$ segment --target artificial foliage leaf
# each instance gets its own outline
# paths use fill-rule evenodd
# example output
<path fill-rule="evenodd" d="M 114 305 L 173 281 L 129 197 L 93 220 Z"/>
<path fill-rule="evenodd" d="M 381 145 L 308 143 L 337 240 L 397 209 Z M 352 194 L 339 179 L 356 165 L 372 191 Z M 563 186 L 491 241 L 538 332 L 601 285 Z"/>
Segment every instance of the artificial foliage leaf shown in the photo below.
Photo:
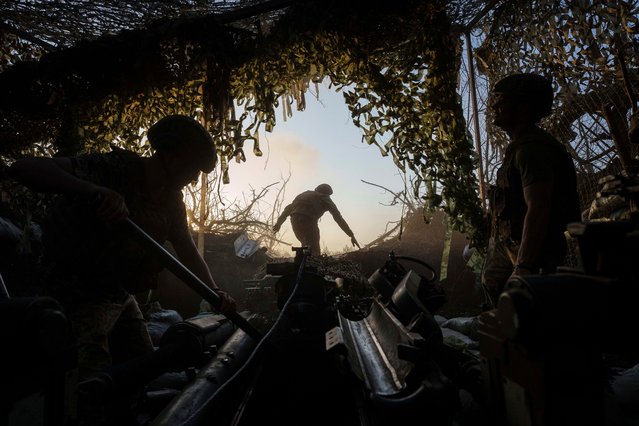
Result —
<path fill-rule="evenodd" d="M 381 155 L 388 155 L 400 169 L 410 169 L 418 178 L 415 190 L 427 198 L 431 207 L 441 206 L 446 210 L 456 229 L 473 234 L 479 239 L 481 213 L 477 183 L 474 177 L 475 160 L 456 86 L 460 67 L 460 41 L 451 24 L 444 0 L 425 1 L 371 2 L 354 0 L 345 2 L 295 2 L 267 33 L 257 37 L 220 28 L 198 32 L 186 26 L 186 33 L 157 38 L 157 44 L 139 44 L 149 48 L 149 57 L 140 57 L 128 64 L 141 78 L 132 84 L 85 99 L 81 88 L 90 82 L 89 76 L 75 86 L 66 79 L 61 98 L 76 99 L 69 108 L 77 135 L 63 134 L 60 140 L 75 138 L 80 139 L 79 152 L 107 151 L 112 143 L 145 154 L 150 153 L 144 130 L 166 114 L 183 114 L 198 118 L 214 136 L 220 158 L 221 177 L 224 183 L 230 182 L 229 163 L 232 159 L 246 160 L 242 146 L 245 139 L 253 139 L 253 154 L 261 155 L 258 131 L 272 132 L 277 124 L 277 115 L 287 117 L 306 108 L 308 86 L 326 80 L 336 90 L 342 93 L 355 125 L 361 129 L 364 143 L 379 147 Z M 235 114 L 235 106 L 243 110 L 238 118 Z"/>

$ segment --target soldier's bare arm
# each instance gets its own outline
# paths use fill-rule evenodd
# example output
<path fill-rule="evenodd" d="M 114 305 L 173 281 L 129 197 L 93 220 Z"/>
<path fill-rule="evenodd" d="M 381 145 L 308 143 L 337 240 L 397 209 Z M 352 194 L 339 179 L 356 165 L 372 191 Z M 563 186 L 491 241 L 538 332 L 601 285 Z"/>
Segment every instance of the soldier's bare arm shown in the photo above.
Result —
<path fill-rule="evenodd" d="M 548 231 L 552 206 L 552 182 L 547 181 L 530 184 L 523 188 L 524 198 L 527 205 L 527 212 L 525 216 L 521 243 L 517 259 L 517 264 L 532 264 L 538 258 L 540 249 Z"/>
<path fill-rule="evenodd" d="M 96 213 L 98 217 L 106 221 L 115 221 L 120 220 L 128 216 L 129 212 L 123 197 L 113 190 L 95 184 L 89 181 L 81 179 L 74 175 L 71 159 L 66 157 L 52 158 L 34 158 L 17 159 L 9 169 L 9 176 L 22 184 L 35 191 L 42 192 L 87 195 L 87 200 L 96 199 Z"/>

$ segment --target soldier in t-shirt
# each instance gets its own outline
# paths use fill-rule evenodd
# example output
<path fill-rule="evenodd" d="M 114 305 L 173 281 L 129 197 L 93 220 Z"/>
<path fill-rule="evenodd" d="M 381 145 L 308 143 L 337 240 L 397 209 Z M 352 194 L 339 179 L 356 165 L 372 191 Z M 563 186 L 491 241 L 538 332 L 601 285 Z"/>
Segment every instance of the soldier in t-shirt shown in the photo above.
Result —
<path fill-rule="evenodd" d="M 61 302 L 72 324 L 77 341 L 79 370 L 82 377 L 115 363 L 153 351 L 153 347 L 141 312 L 133 295 L 155 287 L 162 267 L 153 256 L 131 238 L 117 222 L 129 217 L 159 244 L 170 241 L 180 261 L 205 283 L 221 295 L 222 301 L 221 312 L 226 313 L 235 312 L 235 301 L 218 288 L 205 262 L 199 254 L 189 231 L 181 190 L 202 172 L 208 173 L 214 169 L 217 156 L 212 136 L 195 120 L 187 116 L 173 115 L 162 118 L 149 129 L 147 136 L 155 153 L 149 157 L 141 157 L 134 153 L 114 147 L 110 153 L 72 157 L 28 158 L 15 161 L 10 170 L 10 176 L 34 190 L 63 194 L 52 207 L 44 228 L 43 243 L 46 293 Z"/>
<path fill-rule="evenodd" d="M 291 223 L 294 234 L 303 246 L 309 246 L 312 255 L 320 256 L 320 233 L 318 225 L 318 221 L 325 212 L 330 212 L 336 222 L 340 227 L 351 239 L 353 246 L 360 247 L 353 233 L 336 206 L 329 196 L 334 192 L 330 185 L 324 183 L 319 185 L 313 190 L 306 191 L 296 196 L 292 203 L 286 206 L 274 226 L 274 232 L 278 232 L 285 220 L 290 216 Z"/>
<path fill-rule="evenodd" d="M 551 273 L 564 262 L 567 246 L 564 233 L 568 223 L 581 220 L 574 164 L 566 148 L 551 135 L 536 125 L 540 120 L 551 113 L 553 98 L 552 86 L 549 80 L 536 74 L 525 73 L 509 75 L 496 83 L 491 94 L 491 106 L 494 112 L 494 123 L 508 134 L 511 142 L 506 149 L 503 163 L 497 174 L 496 184 L 491 193 L 492 230 L 482 281 L 495 295 L 499 294 L 510 275 Z"/>

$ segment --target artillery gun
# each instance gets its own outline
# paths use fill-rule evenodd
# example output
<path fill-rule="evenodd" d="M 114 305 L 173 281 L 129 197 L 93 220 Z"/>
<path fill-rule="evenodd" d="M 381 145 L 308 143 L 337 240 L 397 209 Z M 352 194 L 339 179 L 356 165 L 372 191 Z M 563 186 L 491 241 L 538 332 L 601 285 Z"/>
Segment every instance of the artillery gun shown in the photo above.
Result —
<path fill-rule="evenodd" d="M 269 264 L 262 285 L 252 282 L 253 287 L 275 289 L 279 315 L 265 337 L 239 371 L 184 423 L 176 423 L 174 418 L 165 417 L 153 424 L 202 424 L 206 423 L 246 425 L 265 423 L 318 425 L 323 424 L 355 425 L 418 424 L 429 418 L 436 424 L 451 424 L 457 405 L 457 391 L 452 381 L 448 379 L 433 357 L 442 345 L 441 332 L 425 304 L 436 306 L 435 299 L 443 303 L 443 294 L 436 286 L 436 275 L 426 278 L 402 269 L 395 255 L 368 280 L 372 290 L 369 296 L 348 294 L 349 283 L 319 275 L 314 267 L 306 265 L 307 252 L 299 247 L 294 262 Z M 187 405 L 189 401 L 177 399 L 172 404 Z M 179 412 L 174 406 L 170 411 Z"/>
<path fill-rule="evenodd" d="M 402 262 L 418 260 L 391 254 L 385 264 L 369 278 L 367 287 L 360 288 L 346 279 L 323 276 L 307 263 L 307 250 L 298 247 L 294 262 L 267 264 L 267 274 L 256 287 L 272 288 L 278 311 L 271 324 L 265 323 L 265 316 L 247 312 L 240 314 L 246 321 L 265 333 L 261 341 L 253 338 L 220 315 L 202 315 L 173 325 L 165 333 L 157 350 L 150 355 L 112 366 L 80 383 L 70 380 L 74 375 L 73 352 L 59 362 L 55 379 L 57 400 L 44 388 L 26 380 L 26 376 L 15 373 L 16 380 L 22 378 L 32 394 L 44 395 L 57 410 L 42 411 L 42 424 L 201 425 L 306 424 L 369 425 L 373 426 L 422 424 L 427 421 L 440 425 L 452 424 L 459 407 L 459 387 L 463 384 L 458 355 L 453 356 L 442 340 L 442 335 L 433 313 L 444 303 L 444 295 L 433 269 L 431 276 L 425 277 L 403 267 Z M 4 415 L 10 425 L 20 405 L 33 403 L 24 392 L 8 401 Z M 160 387 L 172 374 L 183 378 L 180 388 Z M 76 399 L 82 408 L 74 412 Z"/>

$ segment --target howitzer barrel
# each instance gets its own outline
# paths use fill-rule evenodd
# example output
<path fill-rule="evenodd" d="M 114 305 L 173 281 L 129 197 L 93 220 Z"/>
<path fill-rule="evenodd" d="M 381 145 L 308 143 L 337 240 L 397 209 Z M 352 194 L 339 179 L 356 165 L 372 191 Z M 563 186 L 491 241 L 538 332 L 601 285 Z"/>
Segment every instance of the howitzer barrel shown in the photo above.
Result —
<path fill-rule="evenodd" d="M 156 417 L 152 424 L 156 426 L 168 425 L 173 426 L 187 424 L 206 424 L 205 418 L 219 417 L 220 413 L 212 412 L 217 407 L 209 405 L 211 399 L 218 389 L 232 377 L 248 359 L 256 345 L 255 340 L 250 338 L 241 330 L 237 330 L 224 344 L 212 360 L 200 370 L 196 378 L 182 391 L 181 395 L 173 399 L 169 405 Z"/>
<path fill-rule="evenodd" d="M 169 328 L 162 339 L 159 349 L 149 354 L 141 356 L 123 363 L 113 365 L 85 381 L 81 386 L 85 389 L 86 393 L 92 393 L 95 398 L 108 398 L 128 389 L 134 389 L 143 385 L 164 373 L 178 370 L 193 366 L 200 361 L 205 351 L 213 345 L 222 345 L 233 333 L 235 328 L 231 322 L 220 315 L 199 317 L 176 324 Z"/>

